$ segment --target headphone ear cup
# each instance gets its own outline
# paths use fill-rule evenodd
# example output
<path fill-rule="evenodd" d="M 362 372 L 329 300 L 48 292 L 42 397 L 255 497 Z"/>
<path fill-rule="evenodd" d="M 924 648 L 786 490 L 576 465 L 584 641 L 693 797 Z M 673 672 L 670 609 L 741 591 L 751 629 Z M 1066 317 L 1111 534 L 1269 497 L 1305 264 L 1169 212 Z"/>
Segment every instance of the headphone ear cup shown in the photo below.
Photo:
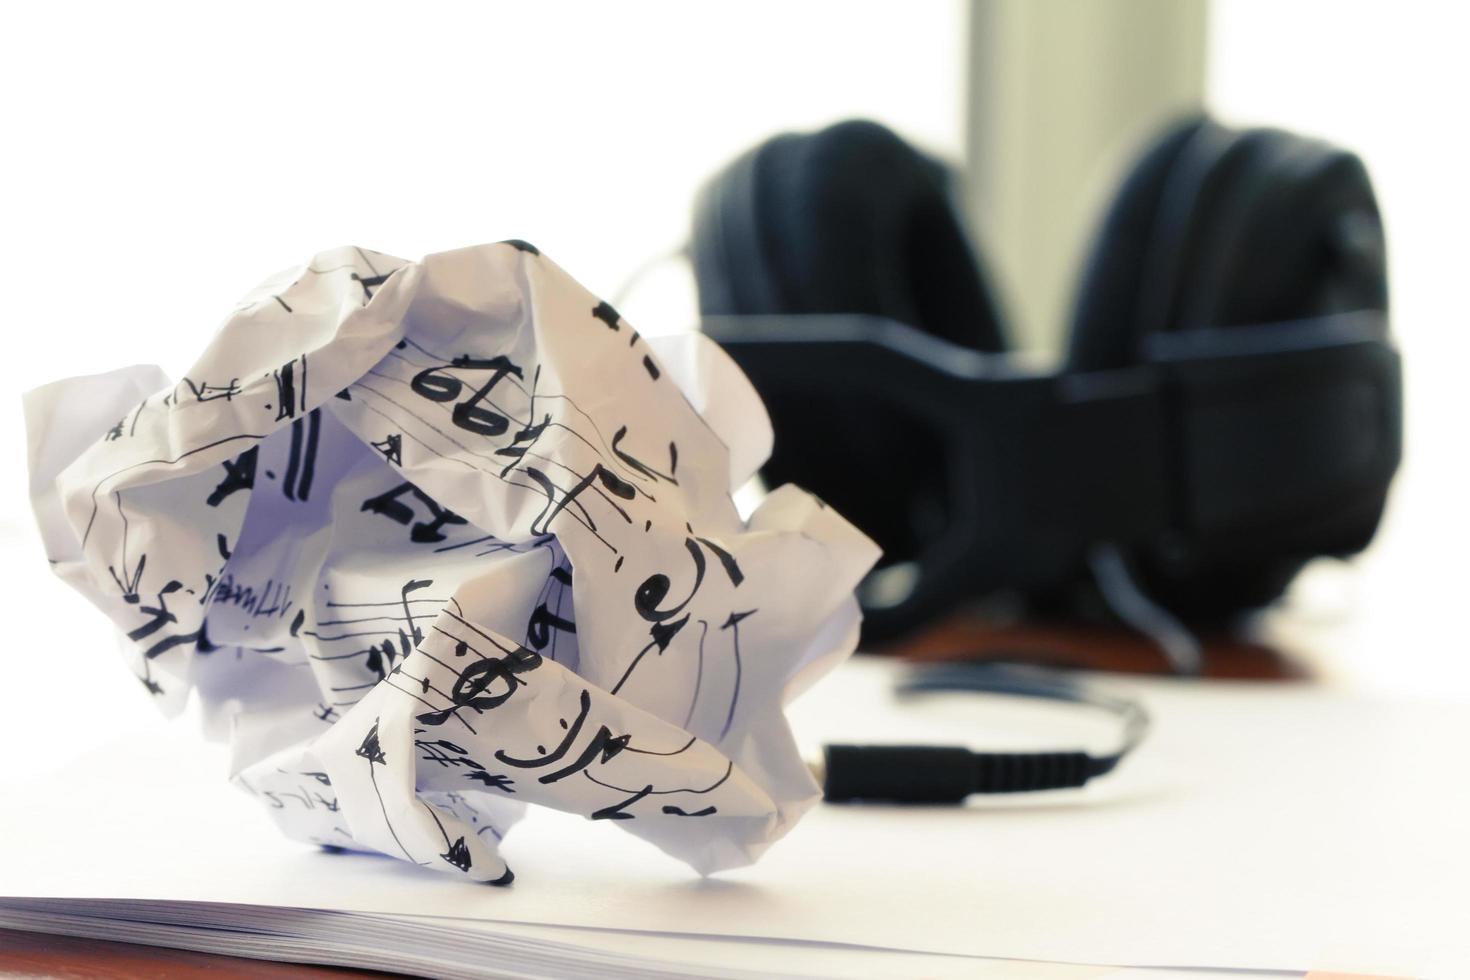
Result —
<path fill-rule="evenodd" d="M 1276 130 L 1231 131 L 1202 120 L 1186 131 L 1172 130 L 1142 160 L 1104 223 L 1079 300 L 1069 359 L 1072 371 L 1119 367 L 1142 361 L 1150 333 L 1205 328 L 1249 329 L 1252 325 L 1313 318 L 1353 310 L 1387 308 L 1387 292 L 1381 221 L 1367 174 L 1358 158 L 1326 144 Z M 1258 537 L 1238 535 L 1228 541 L 1176 541 L 1133 556 L 1148 592 L 1174 611 L 1194 618 L 1218 618 L 1274 600 L 1313 554 Z M 1344 519 L 1343 553 L 1362 547 L 1371 536 L 1381 502 L 1366 501 L 1359 515 Z"/>
<path fill-rule="evenodd" d="M 1368 174 L 1358 157 L 1325 143 L 1278 130 L 1258 129 L 1245 132 L 1230 157 L 1221 161 L 1215 194 L 1202 200 L 1180 263 L 1175 300 L 1166 329 L 1226 328 L 1247 330 L 1256 324 L 1312 319 L 1354 310 L 1387 310 L 1387 274 L 1381 219 Z M 1195 543 L 1192 548 L 1160 550 L 1143 557 L 1142 572 L 1156 595 L 1177 610 L 1198 617 L 1220 617 L 1275 600 L 1316 551 L 1248 538 L 1226 542 Z M 1372 537 L 1382 505 L 1382 499 L 1360 501 L 1342 518 L 1337 549 L 1344 554 L 1363 548 Z"/>
<path fill-rule="evenodd" d="M 705 187 L 695 205 L 691 249 L 702 313 L 711 315 L 806 314 L 870 314 L 904 323 L 946 340 L 984 351 L 1004 350 L 1003 332 L 993 295 L 954 212 L 942 167 L 875 122 L 847 121 L 810 135 L 779 135 L 738 159 Z"/>
<path fill-rule="evenodd" d="M 865 314 L 898 321 L 967 348 L 998 352 L 1004 347 L 1001 326 L 990 292 L 951 205 L 944 170 L 879 124 L 851 120 L 813 134 L 777 136 L 737 159 L 704 187 L 695 203 L 690 248 L 702 314 L 729 316 L 824 314 Z M 945 435 L 882 390 L 856 390 L 825 374 L 803 387 L 772 383 L 753 374 L 777 436 L 763 475 L 772 486 L 792 481 L 816 493 L 879 542 L 889 564 L 917 558 L 947 530 L 955 490 Z M 853 474 L 887 473 L 881 494 Z"/>

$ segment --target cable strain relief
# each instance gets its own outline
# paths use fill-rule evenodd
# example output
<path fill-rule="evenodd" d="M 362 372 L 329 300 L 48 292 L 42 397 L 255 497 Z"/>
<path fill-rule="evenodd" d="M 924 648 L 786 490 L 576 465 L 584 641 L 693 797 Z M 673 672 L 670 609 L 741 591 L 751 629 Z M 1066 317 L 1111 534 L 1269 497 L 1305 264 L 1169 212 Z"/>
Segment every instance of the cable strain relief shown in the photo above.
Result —
<path fill-rule="evenodd" d="M 1081 787 L 1094 773 L 1094 759 L 1085 752 L 1006 753 L 973 753 L 973 793 L 1010 793 Z"/>

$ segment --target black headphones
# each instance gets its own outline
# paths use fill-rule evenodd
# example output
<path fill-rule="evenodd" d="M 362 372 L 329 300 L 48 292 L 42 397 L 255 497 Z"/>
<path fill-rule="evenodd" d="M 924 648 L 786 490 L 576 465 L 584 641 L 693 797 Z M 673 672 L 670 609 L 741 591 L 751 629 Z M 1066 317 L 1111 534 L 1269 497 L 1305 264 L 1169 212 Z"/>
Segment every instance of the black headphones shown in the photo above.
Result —
<path fill-rule="evenodd" d="M 882 545 L 886 559 L 861 588 L 867 641 L 896 637 L 968 597 L 1010 588 L 1032 596 L 1058 595 L 1086 580 L 1098 547 L 1120 556 L 1147 597 L 1181 617 L 1214 619 L 1270 602 L 1312 556 L 1357 553 L 1373 537 L 1401 451 L 1401 363 L 1387 333 L 1386 267 L 1381 220 L 1367 173 L 1357 156 L 1319 141 L 1271 129 L 1234 130 L 1200 117 L 1171 127 L 1142 154 L 1109 208 L 1081 280 L 1064 367 L 1057 373 L 1030 372 L 1005 356 L 1005 333 L 991 288 L 952 209 L 945 169 L 875 123 L 852 120 L 812 134 L 779 135 L 736 160 L 705 187 L 696 204 L 690 245 L 704 328 L 735 357 L 767 404 L 776 434 L 767 482 L 797 482 L 824 498 Z"/>

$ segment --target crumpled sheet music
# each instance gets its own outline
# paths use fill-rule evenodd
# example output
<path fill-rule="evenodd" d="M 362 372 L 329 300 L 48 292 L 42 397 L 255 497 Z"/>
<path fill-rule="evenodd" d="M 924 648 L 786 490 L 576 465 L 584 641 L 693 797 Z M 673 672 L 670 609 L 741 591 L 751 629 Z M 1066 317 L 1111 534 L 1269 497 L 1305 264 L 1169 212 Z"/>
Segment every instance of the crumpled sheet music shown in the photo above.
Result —
<path fill-rule="evenodd" d="M 820 797 L 796 750 L 782 706 L 853 651 L 860 618 L 852 590 L 878 557 L 875 545 L 821 501 L 791 485 L 776 489 L 743 521 L 731 498 L 769 454 L 770 424 L 751 386 L 724 353 L 700 335 L 647 339 L 532 246 L 514 241 L 438 254 L 413 263 L 358 248 L 335 249 L 265 283 L 243 301 L 184 377 L 173 383 L 153 366 L 48 384 L 26 396 L 33 501 L 53 569 L 108 615 L 124 635 L 127 664 L 162 706 L 176 712 L 196 690 L 212 735 L 231 739 L 233 780 L 262 803 L 289 837 L 328 846 L 376 851 L 429 868 L 498 883 L 513 878 L 496 845 L 528 802 L 613 821 L 705 873 L 751 862 Z"/>

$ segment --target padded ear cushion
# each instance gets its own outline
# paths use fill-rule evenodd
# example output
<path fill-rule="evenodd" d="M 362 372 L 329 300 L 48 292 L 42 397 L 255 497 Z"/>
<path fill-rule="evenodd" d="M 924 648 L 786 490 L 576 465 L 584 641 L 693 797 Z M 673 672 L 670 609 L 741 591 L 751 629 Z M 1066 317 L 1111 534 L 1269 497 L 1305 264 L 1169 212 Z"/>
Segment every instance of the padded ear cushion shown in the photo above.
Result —
<path fill-rule="evenodd" d="M 1257 324 L 1307 318 L 1358 309 L 1387 309 L 1387 289 L 1381 220 L 1367 173 L 1358 157 L 1327 144 L 1278 130 L 1258 129 L 1235 132 L 1202 118 L 1171 128 L 1143 156 L 1122 187 L 1097 236 L 1078 297 L 1067 359 L 1071 370 L 1097 370 L 1137 363 L 1148 335 L 1156 331 Z"/>
<path fill-rule="evenodd" d="M 942 168 L 876 122 L 848 121 L 813 134 L 777 136 L 743 156 L 707 185 L 696 202 L 691 250 L 703 314 L 862 313 L 894 319 L 955 343 L 985 351 L 1003 350 L 1003 334 L 993 296 L 953 210 Z"/>
<path fill-rule="evenodd" d="M 1239 152 L 1226 179 L 1218 180 L 1217 196 L 1203 202 L 1194 218 L 1176 282 L 1176 295 L 1165 328 L 1228 327 L 1311 318 L 1355 310 L 1387 310 L 1387 279 L 1381 218 L 1366 170 L 1357 156 L 1315 140 L 1276 130 L 1252 130 L 1241 136 Z"/>
<path fill-rule="evenodd" d="M 1204 118 L 1194 118 L 1168 128 L 1141 156 L 1120 187 L 1101 224 L 1084 271 L 1073 318 L 1066 361 L 1069 370 L 1102 370 L 1136 363 L 1141 339 L 1142 311 L 1145 307 L 1146 270 L 1150 257 L 1150 242 L 1160 218 L 1165 188 L 1187 146 L 1210 124 Z"/>

